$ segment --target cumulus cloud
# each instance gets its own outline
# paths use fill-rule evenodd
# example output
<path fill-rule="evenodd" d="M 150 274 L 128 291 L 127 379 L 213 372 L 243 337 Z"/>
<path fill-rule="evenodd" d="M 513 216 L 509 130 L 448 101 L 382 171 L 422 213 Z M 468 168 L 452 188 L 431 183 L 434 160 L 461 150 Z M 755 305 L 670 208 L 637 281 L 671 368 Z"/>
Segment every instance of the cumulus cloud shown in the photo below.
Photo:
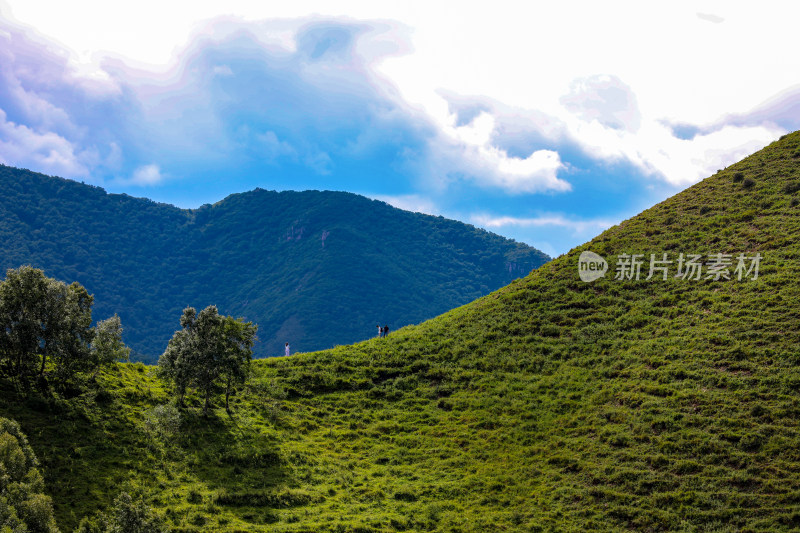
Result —
<path fill-rule="evenodd" d="M 754 127 L 765 125 L 777 126 L 787 131 L 792 131 L 800 129 L 800 84 L 782 90 L 751 110 L 741 113 L 728 114 L 708 126 L 701 126 L 700 129 L 704 131 L 711 131 L 725 126 Z"/>
<path fill-rule="evenodd" d="M 612 162 L 627 162 L 638 168 L 647 176 L 659 179 L 676 186 L 690 185 L 768 144 L 784 132 L 772 121 L 754 119 L 753 113 L 729 118 L 708 126 L 685 123 L 671 123 L 657 117 L 642 117 L 638 109 L 634 91 L 617 77 L 605 74 L 574 80 L 569 93 L 561 98 L 561 103 L 571 113 L 564 116 L 564 129 L 569 140 L 583 152 L 596 160 Z"/>
<path fill-rule="evenodd" d="M 135 168 L 130 176 L 126 177 L 115 177 L 108 182 L 116 186 L 135 187 L 151 187 L 159 184 L 163 182 L 165 178 L 158 164 L 147 164 Z"/>
<path fill-rule="evenodd" d="M 217 65 L 212 68 L 212 73 L 216 76 L 220 76 L 224 77 L 233 75 L 231 68 L 227 65 Z"/>
<path fill-rule="evenodd" d="M 436 114 L 410 104 L 377 66 L 388 58 L 411 50 L 410 29 L 393 22 L 312 17 L 254 22 L 228 17 L 202 23 L 169 64 L 157 68 L 131 64 L 122 58 L 105 56 L 90 73 L 74 66 L 67 51 L 22 27 L 0 23 L 0 108 L 3 112 L 0 158 L 7 163 L 64 175 L 138 186 L 164 184 L 174 175 L 214 179 L 222 173 L 264 177 L 272 183 L 252 183 L 279 188 L 322 188 L 339 178 L 364 191 L 364 183 L 413 182 L 439 194 L 458 183 L 514 195 L 570 192 L 571 154 L 580 153 L 597 162 L 628 162 L 649 176 L 676 185 L 690 184 L 765 144 L 793 125 L 800 127 L 800 89 L 788 90 L 753 111 L 724 117 L 714 124 L 673 123 L 641 111 L 634 87 L 611 73 L 577 78 L 549 110 L 507 104 L 487 96 L 467 96 L 440 88 L 437 94 L 444 113 Z"/>
<path fill-rule="evenodd" d="M 634 89 L 617 76 L 599 74 L 572 80 L 569 91 L 559 99 L 564 112 L 549 114 L 538 110 L 509 106 L 488 97 L 459 95 L 451 92 L 439 91 L 451 114 L 451 123 L 441 128 L 460 144 L 460 151 L 446 144 L 438 151 L 445 158 L 452 158 L 444 166 L 458 169 L 458 163 L 471 167 L 475 178 L 513 192 L 570 191 L 570 185 L 559 173 L 569 176 L 571 161 L 564 159 L 563 153 L 583 153 L 595 162 L 612 164 L 623 163 L 634 165 L 646 178 L 660 180 L 674 186 L 687 186 L 761 148 L 788 130 L 800 128 L 800 89 L 794 88 L 783 92 L 749 112 L 726 116 L 711 124 L 671 123 L 657 116 L 643 116 Z M 520 182 L 509 169 L 520 170 L 522 161 L 534 168 L 533 154 L 539 154 L 540 173 Z"/>
<path fill-rule="evenodd" d="M 696 182 L 761 148 L 778 137 L 783 131 L 773 126 L 724 126 L 709 132 L 695 131 L 689 137 L 678 136 L 669 125 L 653 120 L 645 121 L 637 134 L 606 127 L 596 121 L 570 120 L 568 124 L 570 134 L 583 151 L 595 159 L 613 162 L 625 161 L 637 167 L 646 175 L 661 179 L 674 186 L 685 186 Z"/>
<path fill-rule="evenodd" d="M 435 150 L 430 159 L 429 163 L 443 183 L 460 179 L 472 181 L 481 186 L 501 189 L 509 193 L 529 193 L 549 191 L 563 192 L 571 189 L 570 183 L 558 177 L 558 173 L 564 166 L 557 151 L 546 149 L 535 150 L 522 157 L 509 154 L 507 150 L 498 146 L 494 139 L 496 131 L 496 118 L 487 111 L 482 111 L 469 122 L 463 125 L 456 114 L 451 116 L 451 123 L 444 126 L 438 137 L 432 144 Z"/>
<path fill-rule="evenodd" d="M 446 103 L 450 118 L 448 125 L 457 128 L 462 128 L 476 121 L 484 124 L 486 138 L 493 145 L 517 157 L 525 157 L 536 150 L 561 144 L 565 141 L 567 134 L 565 122 L 560 118 L 537 109 L 524 108 L 511 106 L 488 96 L 464 95 L 449 91 L 441 90 L 437 92 Z"/>
<path fill-rule="evenodd" d="M 658 179 L 675 186 L 689 185 L 759 149 L 784 132 L 763 116 L 779 117 L 780 111 L 793 110 L 795 94 L 787 93 L 760 111 L 727 119 L 730 123 L 704 128 L 690 124 L 677 125 L 641 115 L 634 90 L 615 75 L 595 75 L 574 80 L 569 91 L 560 100 L 566 112 L 561 115 L 549 114 L 536 110 L 515 108 L 486 97 L 460 95 L 441 91 L 451 113 L 451 125 L 443 127 L 450 142 L 442 142 L 438 152 L 444 160 L 443 166 L 450 169 L 468 168 L 477 181 L 514 192 L 569 191 L 573 187 L 558 173 L 569 170 L 570 162 L 563 159 L 562 153 L 583 153 L 596 162 L 631 164 L 650 179 Z"/>
<path fill-rule="evenodd" d="M 296 150 L 287 142 L 280 140 L 273 131 L 268 131 L 256 135 L 257 140 L 260 141 L 261 154 L 268 160 L 273 161 L 282 156 L 296 156 Z"/>
<path fill-rule="evenodd" d="M 560 98 L 563 106 L 586 121 L 596 120 L 601 124 L 609 128 L 636 132 L 642 122 L 635 95 L 629 86 L 622 82 L 618 77 L 611 75 L 596 75 L 574 80 L 570 89 L 570 93 Z"/>
<path fill-rule="evenodd" d="M 139 167 L 135 170 L 129 182 L 130 185 L 145 186 L 150 186 L 159 183 L 163 178 L 159 166 L 154 164 L 150 164 Z"/>
<path fill-rule="evenodd" d="M 387 141 L 415 135 L 414 118 L 396 113 L 387 128 L 385 110 L 398 104 L 387 98 L 369 65 L 377 48 L 389 54 L 400 50 L 385 43 L 394 29 L 390 24 L 311 19 L 247 24 L 240 20 L 222 19 L 205 24 L 175 57 L 173 63 L 157 69 L 129 64 L 123 59 L 107 56 L 96 65 L 116 90 L 90 91 L 67 51 L 37 35 L 32 29 L 1 22 L 5 43 L 0 49 L 0 101 L 5 139 L 0 157 L 10 165 L 23 165 L 68 176 L 94 174 L 96 181 L 108 180 L 131 185 L 151 185 L 164 181 L 164 174 L 148 161 L 159 160 L 170 166 L 180 166 L 184 176 L 238 164 L 274 164 L 279 161 L 293 167 L 296 173 L 308 170 L 317 175 L 329 176 L 358 139 L 373 138 L 372 152 L 363 155 L 374 159 L 376 150 L 385 158 Z M 366 131 L 392 130 L 392 137 Z M 291 33 L 291 46 L 285 47 L 287 32 Z"/>
<path fill-rule="evenodd" d="M 109 126 L 115 126 L 119 117 L 120 104 L 119 95 L 113 88 L 100 88 L 96 79 L 81 72 L 70 62 L 68 51 L 37 35 L 31 30 L 0 19 L 3 43 L 0 51 L 0 159 L 7 164 L 97 183 L 102 182 L 95 171 L 118 168 L 122 159 L 121 142 L 109 133 Z"/>
<path fill-rule="evenodd" d="M 583 217 L 570 214 L 547 212 L 543 212 L 535 216 L 521 217 L 517 216 L 477 213 L 470 216 L 470 221 L 475 225 L 491 231 L 510 236 L 531 244 L 554 258 L 577 244 L 589 240 L 611 227 L 617 224 L 624 218 L 618 214 L 611 216 Z"/>
<path fill-rule="evenodd" d="M 440 211 L 435 202 L 429 198 L 418 194 L 410 194 L 406 195 L 368 195 L 373 199 L 385 202 L 394 207 L 408 211 L 432 215 L 439 215 Z"/>
<path fill-rule="evenodd" d="M 47 173 L 72 178 L 85 177 L 89 172 L 80 160 L 88 158 L 84 154 L 76 153 L 76 148 L 66 139 L 55 133 L 47 131 L 38 132 L 31 128 L 9 121 L 4 111 L 0 108 L 0 162 L 7 165 L 26 167 Z"/>
<path fill-rule="evenodd" d="M 473 178 L 481 184 L 497 187 L 512 193 L 528 193 L 548 191 L 568 192 L 571 188 L 569 183 L 557 177 L 558 173 L 564 166 L 557 151 L 550 150 L 538 150 L 525 158 L 510 157 L 506 151 L 493 146 L 484 144 L 479 145 L 463 144 L 449 160 L 450 168 L 446 171 L 451 174 L 456 172 Z"/>
<path fill-rule="evenodd" d="M 382 168 L 390 170 L 383 179 L 410 174 L 420 183 L 435 178 L 441 188 L 458 179 L 511 194 L 569 190 L 569 184 L 557 175 L 565 167 L 557 151 L 543 146 L 532 148 L 506 145 L 502 142 L 517 138 L 513 113 L 482 113 L 465 119 L 465 109 L 458 109 L 451 123 L 442 128 L 425 113 L 403 102 L 391 82 L 379 74 L 374 66 L 392 55 L 409 51 L 408 30 L 401 25 L 384 22 L 310 18 L 293 20 L 250 22 L 228 17 L 212 20 L 200 26 L 183 50 L 176 54 L 173 62 L 158 69 L 128 64 L 123 58 L 108 57 L 98 62 L 97 69 L 114 89 L 101 94 L 87 90 L 64 50 L 16 27 L 11 33 L 16 44 L 0 55 L 0 63 L 15 67 L 3 70 L 5 93 L 0 93 L 0 106 L 19 118 L 19 124 L 52 134 L 76 148 L 72 154 L 93 153 L 95 158 L 81 161 L 81 171 L 94 173 L 97 180 L 139 186 L 160 183 L 166 179 L 148 161 L 157 160 L 168 168 L 179 165 L 183 176 L 227 167 L 232 159 L 243 165 L 281 165 L 289 176 L 307 172 L 322 177 Z M 4 157 L 13 165 L 21 159 L 8 149 Z"/>
<path fill-rule="evenodd" d="M 584 220 L 569 217 L 559 214 L 549 214 L 533 217 L 496 216 L 477 214 L 471 217 L 472 222 L 487 229 L 499 229 L 511 226 L 540 228 L 545 227 L 556 227 L 570 230 L 573 234 L 582 236 L 587 235 L 595 235 L 620 222 L 604 218 Z"/>

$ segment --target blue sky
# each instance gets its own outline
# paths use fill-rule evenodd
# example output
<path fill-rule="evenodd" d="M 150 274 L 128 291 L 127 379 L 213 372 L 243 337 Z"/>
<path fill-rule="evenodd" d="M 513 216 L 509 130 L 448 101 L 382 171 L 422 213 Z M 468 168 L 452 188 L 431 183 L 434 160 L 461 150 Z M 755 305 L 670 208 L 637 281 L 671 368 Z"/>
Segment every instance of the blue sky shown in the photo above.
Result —
<path fill-rule="evenodd" d="M 557 255 L 800 127 L 800 56 L 794 52 L 799 7 L 783 2 L 676 2 L 657 6 L 639 2 L 524 3 L 520 2 L 299 2 L 278 6 L 263 2 L 135 2 L 0 0 L 0 162 L 186 207 L 196 207 L 251 188 L 345 190 L 386 201 L 398 207 L 463 220 Z"/>

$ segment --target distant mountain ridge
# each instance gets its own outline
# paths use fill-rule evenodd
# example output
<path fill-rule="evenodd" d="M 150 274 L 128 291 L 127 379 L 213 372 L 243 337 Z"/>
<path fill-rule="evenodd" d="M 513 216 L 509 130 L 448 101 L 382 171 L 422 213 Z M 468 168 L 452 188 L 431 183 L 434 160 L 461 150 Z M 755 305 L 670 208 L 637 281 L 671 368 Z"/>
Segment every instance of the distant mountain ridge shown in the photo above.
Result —
<path fill-rule="evenodd" d="M 189 210 L 126 195 L 107 193 L 103 188 L 0 165 L 0 266 L 3 270 L 27 263 L 45 270 L 48 276 L 82 283 L 95 297 L 95 320 L 116 313 L 122 317 L 126 341 L 140 360 L 155 361 L 176 328 L 181 309 L 190 304 L 198 308 L 217 303 L 222 313 L 245 317 L 259 324 L 258 356 L 279 355 L 284 342 L 290 342 L 295 350 L 310 351 L 361 340 L 373 334 L 378 321 L 396 327 L 425 320 L 491 292 L 546 262 L 550 258 L 536 249 L 457 221 L 405 211 L 355 194 L 329 191 L 277 192 L 260 189 L 232 195 L 215 204 Z"/>

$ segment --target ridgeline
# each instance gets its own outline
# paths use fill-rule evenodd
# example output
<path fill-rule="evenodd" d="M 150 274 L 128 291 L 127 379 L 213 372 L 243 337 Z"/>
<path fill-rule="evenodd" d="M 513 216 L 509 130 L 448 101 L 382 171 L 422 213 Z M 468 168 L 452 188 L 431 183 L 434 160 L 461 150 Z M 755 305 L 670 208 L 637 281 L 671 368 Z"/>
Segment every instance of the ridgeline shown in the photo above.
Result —
<path fill-rule="evenodd" d="M 119 313 L 133 360 L 155 362 L 176 329 L 182 309 L 190 305 L 200 309 L 215 303 L 224 314 L 240 316 L 259 324 L 259 341 L 254 348 L 257 356 L 282 355 L 284 342 L 290 342 L 294 351 L 311 351 L 359 341 L 375 335 L 377 322 L 395 328 L 420 322 L 486 294 L 526 274 L 550 258 L 538 250 L 460 222 L 401 210 L 355 194 L 336 192 L 277 192 L 258 189 L 230 196 L 216 204 L 188 210 L 125 195 L 108 194 L 101 188 L 0 165 L 0 267 L 3 271 L 28 263 L 63 281 L 82 283 L 95 297 L 97 316 Z"/>

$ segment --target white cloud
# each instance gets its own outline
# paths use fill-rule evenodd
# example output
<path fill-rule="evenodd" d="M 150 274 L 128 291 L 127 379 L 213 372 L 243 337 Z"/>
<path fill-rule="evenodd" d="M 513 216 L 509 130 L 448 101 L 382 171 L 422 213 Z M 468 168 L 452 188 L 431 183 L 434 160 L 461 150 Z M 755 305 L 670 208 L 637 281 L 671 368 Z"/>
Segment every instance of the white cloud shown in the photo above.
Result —
<path fill-rule="evenodd" d="M 690 185 L 712 174 L 717 170 L 735 162 L 773 141 L 785 131 L 773 125 L 737 127 L 725 126 L 711 132 L 697 135 L 690 140 L 677 138 L 670 127 L 659 121 L 646 121 L 636 134 L 605 127 L 597 121 L 586 122 L 572 117 L 566 124 L 571 136 L 589 155 L 597 159 L 612 161 L 625 160 L 641 169 L 644 173 L 664 180 L 672 185 L 683 186 Z"/>
<path fill-rule="evenodd" d="M 688 185 L 773 140 L 785 131 L 766 119 L 743 124 L 718 120 L 732 113 L 742 116 L 777 93 L 798 83 L 800 56 L 792 54 L 800 3 L 767 4 L 754 11 L 749 3 L 706 0 L 700 5 L 676 2 L 656 9 L 637 1 L 622 1 L 614 10 L 594 1 L 571 3 L 516 3 L 487 15 L 486 4 L 465 2 L 456 11 L 446 4 L 430 5 L 422 0 L 399 3 L 312 0 L 278 5 L 238 0 L 226 3 L 224 20 L 216 4 L 144 1 L 136 6 L 119 7 L 100 0 L 87 0 L 78 11 L 69 3 L 53 3 L 46 0 L 9 0 L 14 17 L 69 47 L 69 62 L 79 76 L 108 81 L 108 74 L 100 65 L 110 53 L 133 64 L 176 65 L 175 50 L 191 53 L 186 42 L 208 36 L 215 27 L 226 25 L 233 32 L 243 23 L 259 26 L 254 32 L 269 50 L 279 49 L 288 54 L 296 50 L 299 19 L 307 16 L 389 21 L 388 26 L 408 28 L 412 46 L 390 34 L 357 49 L 358 61 L 331 69 L 330 80 L 345 82 L 350 68 L 361 66 L 374 75 L 375 91 L 384 91 L 434 126 L 420 174 L 436 174 L 441 187 L 458 178 L 514 193 L 570 191 L 570 183 L 558 175 L 564 168 L 563 141 L 568 140 L 597 160 L 630 162 L 646 173 L 675 185 Z M 498 108 L 484 109 L 466 124 L 452 111 L 446 92 L 485 96 L 519 111 L 523 129 L 531 116 L 548 117 L 540 124 L 530 124 L 530 131 L 539 133 L 543 144 L 523 154 L 498 141 L 504 129 L 514 121 L 502 117 Z M 297 158 L 320 174 L 330 173 L 336 153 L 319 152 Z M 57 135 L 48 142 L 58 145 L 49 164 L 70 166 L 66 139 Z M 58 109 L 49 108 L 31 96 L 28 113 L 61 121 Z M 691 139 L 678 139 L 665 123 L 697 125 L 702 132 Z M 265 154 L 289 154 L 278 138 L 266 140 Z M 216 121 L 195 127 L 200 138 L 221 129 Z M 228 65 L 217 65 L 211 72 L 222 77 L 234 73 Z M 199 145 L 196 138 L 187 135 L 183 150 Z M 356 151 L 371 140 L 366 135 L 353 145 Z M 166 113 L 175 103 L 168 99 L 157 111 Z M 147 28 L 148 39 L 142 41 L 140 28 Z M 93 17 L 78 17 L 79 12 L 93 12 Z M 748 65 L 747 76 L 742 76 L 741 64 Z M 715 123 L 713 131 L 701 127 Z"/>
<path fill-rule="evenodd" d="M 573 80 L 569 94 L 562 97 L 561 102 L 567 109 L 586 121 L 596 120 L 605 127 L 616 129 L 622 129 L 635 132 L 639 127 L 641 118 L 635 96 L 630 87 L 617 77 L 612 75 L 597 75 Z"/>
<path fill-rule="evenodd" d="M 281 141 L 273 131 L 266 131 L 265 133 L 256 135 L 261 151 L 261 156 L 268 160 L 274 160 L 282 156 L 295 156 L 297 151 L 287 142 Z"/>
<path fill-rule="evenodd" d="M 136 186 L 151 186 L 160 183 L 164 178 L 158 165 L 154 164 L 148 164 L 137 168 L 129 179 L 125 180 L 117 180 L 117 183 Z"/>
<path fill-rule="evenodd" d="M 476 174 L 478 180 L 501 188 L 509 192 L 517 192 L 568 191 L 572 188 L 569 183 L 557 177 L 557 172 L 564 167 L 557 152 L 552 150 L 537 150 L 525 159 L 509 156 L 504 150 L 491 146 L 469 146 L 465 149 L 463 171 Z"/>
<path fill-rule="evenodd" d="M 320 175 L 326 175 L 330 174 L 333 166 L 333 161 L 329 155 L 329 154 L 323 151 L 314 151 L 306 155 L 303 160 L 304 164 L 315 172 Z"/>
<path fill-rule="evenodd" d="M 528 193 L 550 191 L 564 192 L 571 189 L 570 183 L 558 178 L 558 171 L 565 168 L 558 153 L 552 150 L 536 150 L 524 158 L 510 156 L 507 151 L 493 144 L 493 135 L 496 129 L 494 116 L 487 112 L 482 112 L 467 124 L 459 126 L 457 114 L 450 113 L 448 124 L 444 125 L 439 139 L 433 143 L 430 165 L 443 181 L 447 182 L 457 178 L 472 180 L 483 186 L 500 188 L 509 193 Z"/>
<path fill-rule="evenodd" d="M 227 65 L 217 65 L 212 68 L 213 75 L 223 77 L 228 77 L 233 76 L 233 72 L 231 68 Z"/>
<path fill-rule="evenodd" d="M 406 195 L 367 195 L 371 198 L 385 202 L 394 207 L 408 211 L 422 213 L 436 216 L 440 214 L 440 210 L 432 200 L 424 196 L 412 194 Z"/>
<path fill-rule="evenodd" d="M 10 165 L 19 166 L 27 166 L 35 170 L 65 177 L 77 178 L 86 176 L 89 172 L 81 159 L 87 153 L 78 153 L 70 141 L 52 132 L 39 132 L 24 125 L 19 125 L 7 120 L 6 113 L 0 108 L 0 162 Z"/>
<path fill-rule="evenodd" d="M 529 217 L 495 216 L 476 214 L 471 217 L 472 223 L 488 229 L 497 229 L 511 226 L 522 227 L 555 227 L 567 229 L 577 235 L 596 235 L 620 222 L 604 218 L 584 220 L 569 218 L 559 214 L 547 214 L 536 217 Z"/>

